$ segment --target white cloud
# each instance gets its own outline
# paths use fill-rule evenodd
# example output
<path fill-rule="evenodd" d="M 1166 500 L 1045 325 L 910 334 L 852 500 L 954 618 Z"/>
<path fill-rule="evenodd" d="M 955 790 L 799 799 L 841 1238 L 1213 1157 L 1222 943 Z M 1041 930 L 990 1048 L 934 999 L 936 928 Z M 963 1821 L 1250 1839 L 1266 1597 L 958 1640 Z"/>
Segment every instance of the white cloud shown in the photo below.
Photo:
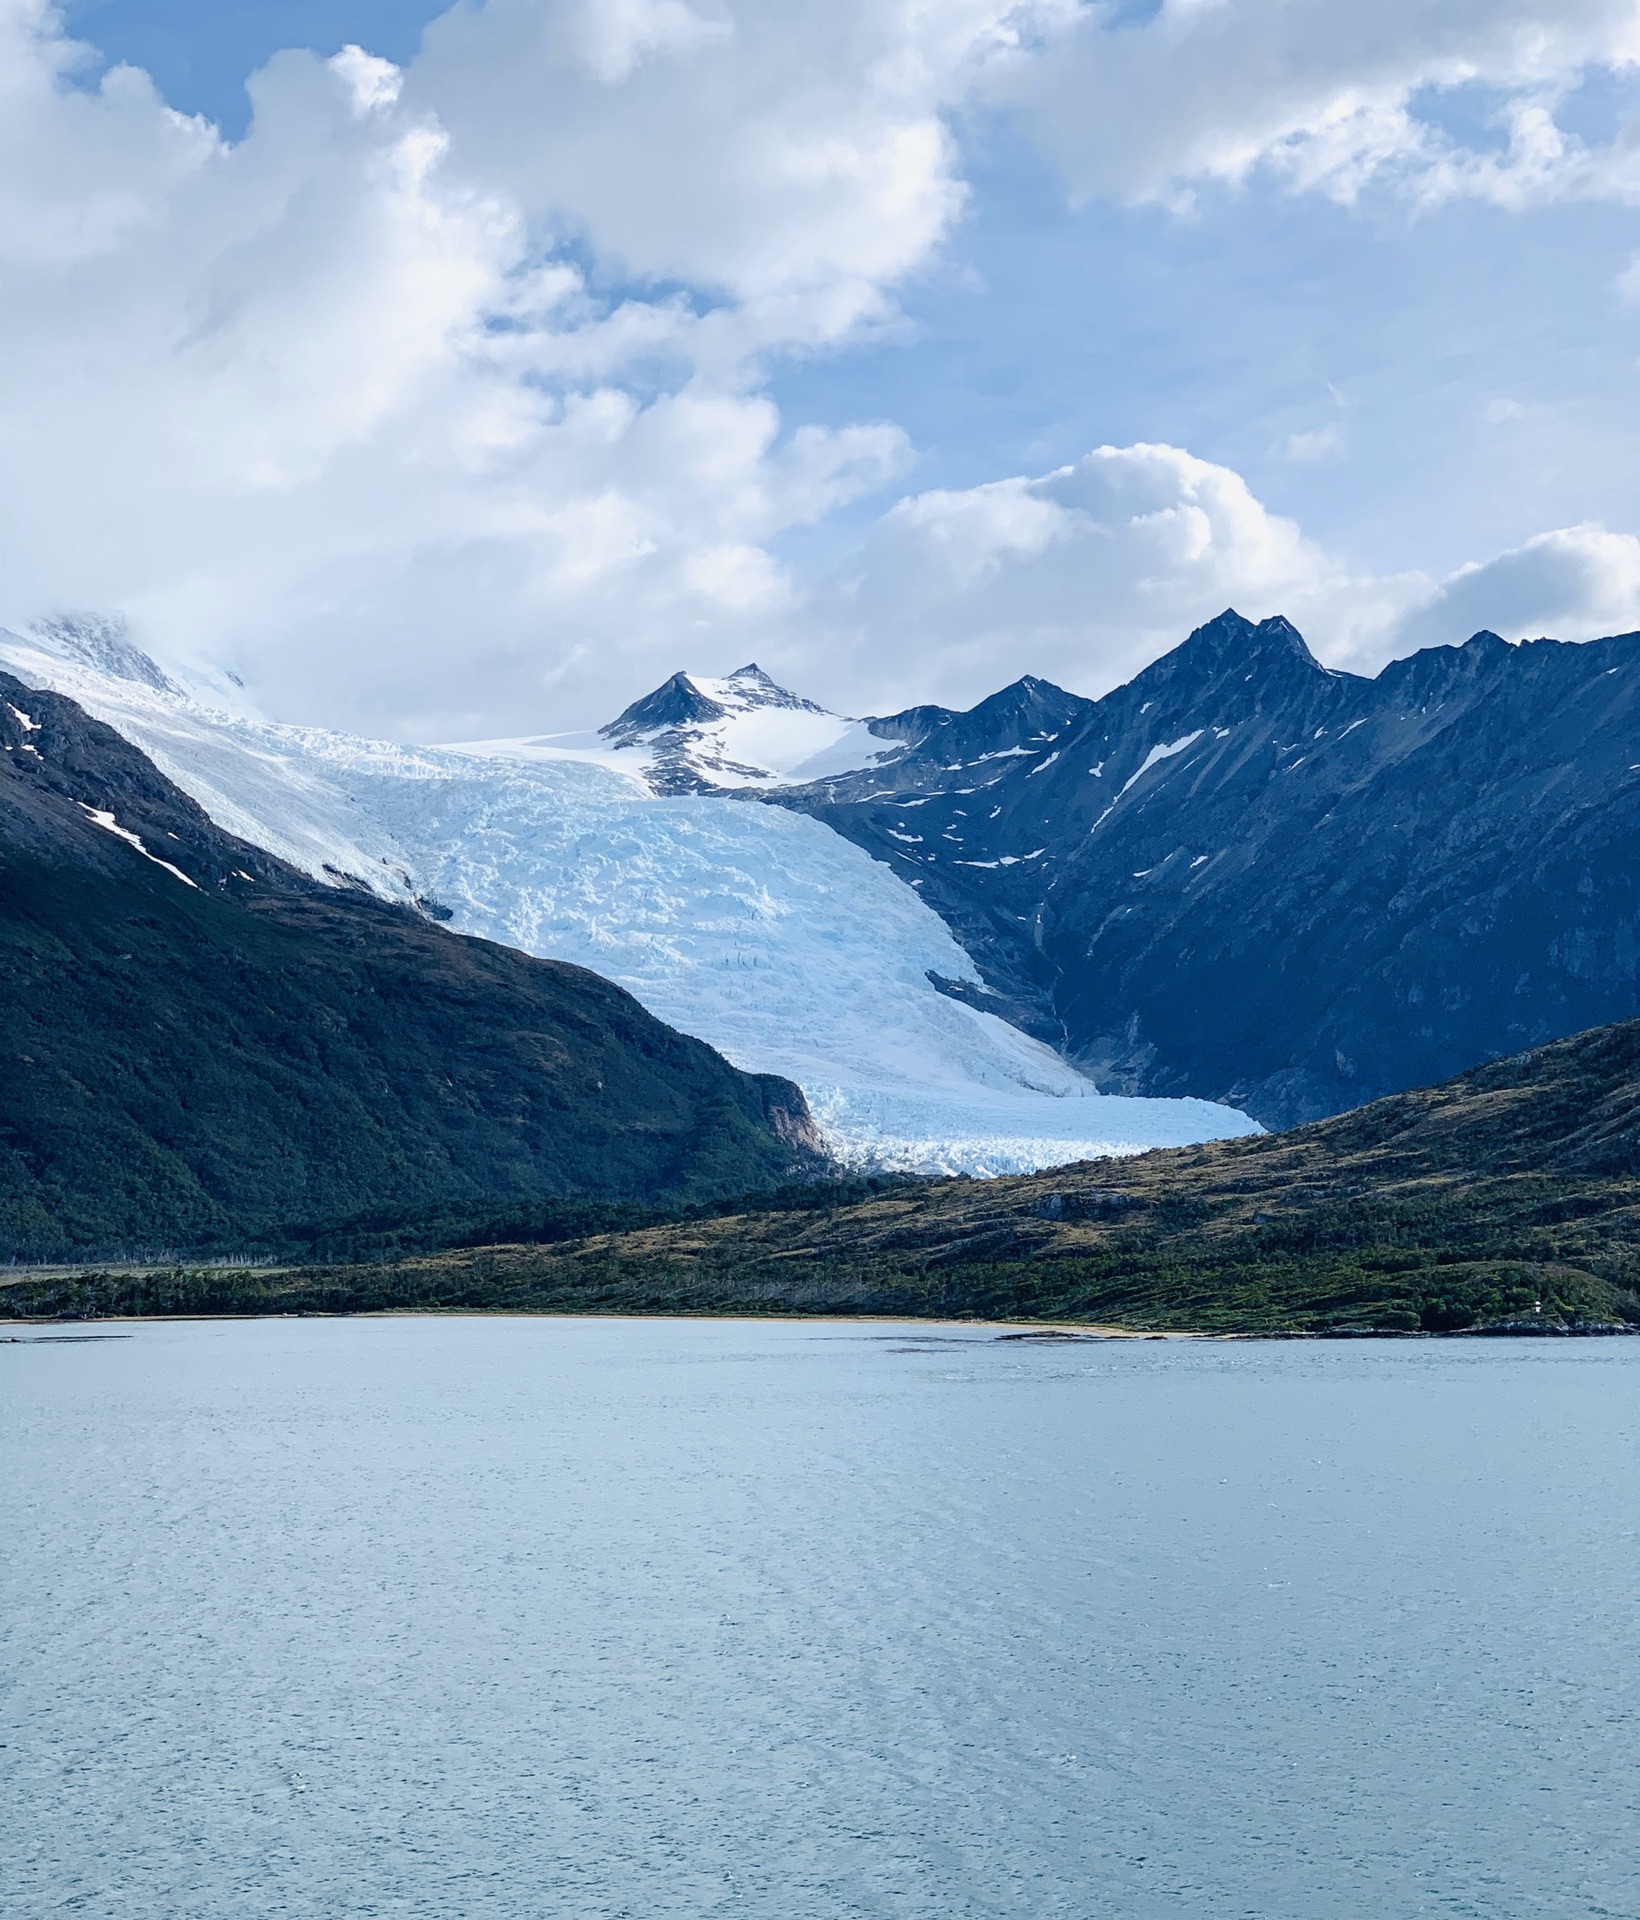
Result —
<path fill-rule="evenodd" d="M 1294 463 L 1305 464 L 1317 462 L 1342 454 L 1345 446 L 1345 435 L 1340 423 L 1334 422 L 1319 428 L 1292 433 L 1282 443 L 1281 451 L 1284 458 Z"/>
<path fill-rule="evenodd" d="M 823 637 L 793 651 L 792 661 L 839 700 L 850 685 L 872 680 L 896 701 L 935 698 L 965 704 L 1027 670 L 1088 694 L 1116 685 L 1230 603 L 1255 616 L 1283 611 L 1333 655 L 1357 660 L 1379 646 L 1403 610 L 1428 591 L 1423 577 L 1376 578 L 1350 568 L 1306 538 L 1293 521 L 1269 512 L 1236 473 L 1168 445 L 1098 448 L 1076 464 L 1036 478 L 1016 477 L 961 491 L 932 491 L 902 500 L 878 522 L 860 559 L 808 615 Z M 893 635 L 892 657 L 885 661 L 877 637 Z"/>
<path fill-rule="evenodd" d="M 1437 584 L 1354 567 L 1263 506 L 1238 475 L 1169 446 L 1104 447 L 1057 473 L 913 495 L 887 510 L 837 579 L 809 588 L 777 559 L 782 538 L 905 474 L 912 449 L 892 422 L 826 428 L 783 422 L 766 389 L 776 356 L 836 350 L 897 322 L 896 290 L 935 258 L 966 196 L 952 126 L 1001 72 L 1083 190 L 1142 200 L 1257 170 L 1344 197 L 1380 173 L 1421 194 L 1616 191 L 1623 154 L 1579 149 L 1551 118 L 1569 74 L 1635 58 L 1634 0 L 1468 0 L 1359 9 L 1312 0 L 1169 1 L 1153 24 L 1102 34 L 1076 0 L 493 0 L 452 10 L 403 72 L 365 50 L 280 54 L 250 82 L 255 116 L 242 142 L 170 109 L 132 68 L 74 85 L 78 55 L 45 0 L 0 0 L 1 461 L 0 616 L 16 623 L 64 606 L 122 611 L 162 653 L 237 659 L 276 711 L 425 737 L 587 722 L 684 661 L 722 669 L 755 652 L 844 706 L 979 696 L 1026 669 L 1098 691 L 1228 604 L 1294 617 L 1332 659 L 1362 663 L 1469 616 L 1510 631 L 1509 592 L 1540 624 L 1590 632 L 1631 604 L 1629 536 L 1573 528 Z M 1418 90 L 1482 79 L 1516 128 L 1505 156 L 1467 153 L 1416 118 Z M 1288 440 L 1297 461 L 1338 451 L 1335 427 Z"/>
<path fill-rule="evenodd" d="M 612 687 L 779 613 L 795 595 L 770 543 L 901 472 L 909 450 L 892 424 L 788 430 L 762 389 L 769 355 L 830 348 L 894 318 L 894 287 L 929 258 L 964 198 L 943 116 L 983 60 L 1010 41 L 1005 0 L 788 10 L 759 0 L 691 7 L 678 0 L 491 0 L 436 21 L 419 60 L 404 72 L 356 47 L 328 61 L 287 51 L 251 79 L 252 127 L 237 145 L 166 106 L 143 74 L 116 67 L 93 89 L 70 83 L 79 55 L 43 0 L 0 0 L 0 192 L 26 216 L 5 223 L 0 454 L 11 477 L 0 565 L 12 620 L 71 604 L 120 609 L 172 652 L 237 656 L 275 704 L 376 727 L 503 725 L 548 687 L 572 724 L 602 709 Z"/>
<path fill-rule="evenodd" d="M 1571 196 L 1640 200 L 1640 145 L 1631 126 L 1593 147 L 1567 132 L 1557 117 L 1570 91 L 1591 70 L 1631 74 L 1640 62 L 1640 7 L 1630 0 L 1380 0 L 1367 7 L 1342 0 L 1166 0 L 1150 22 L 1111 29 L 1098 6 L 1081 6 L 1048 52 L 1023 53 L 1014 61 L 998 96 L 1013 102 L 1062 165 L 1078 197 L 1183 201 L 1196 183 L 1242 184 L 1259 170 L 1293 187 L 1349 201 L 1380 179 L 1424 203 L 1468 196 L 1515 208 Z M 1442 97 L 1459 88 L 1488 102 L 1496 137 L 1481 147 L 1453 137 L 1441 127 Z"/>
<path fill-rule="evenodd" d="M 1459 643 L 1484 626 L 1516 639 L 1543 633 L 1573 640 L 1640 628 L 1640 538 L 1590 525 L 1555 531 L 1437 581 L 1418 571 L 1386 576 L 1355 567 L 1305 537 L 1293 521 L 1269 512 L 1236 473 L 1166 445 L 1098 448 L 1076 464 L 1036 478 L 1016 477 L 961 491 L 933 491 L 902 500 L 878 521 L 859 562 L 787 627 L 792 637 L 778 657 L 795 677 L 840 705 L 869 687 L 880 711 L 930 698 L 964 706 L 1027 670 L 1092 696 L 1119 684 L 1229 604 L 1255 619 L 1279 613 L 1293 619 L 1323 662 L 1365 673 L 1423 645 Z"/>
<path fill-rule="evenodd" d="M 1484 627 L 1513 640 L 1545 635 L 1566 640 L 1582 640 L 1640 630 L 1640 537 L 1587 524 L 1545 533 L 1488 560 L 1459 568 L 1396 625 L 1395 652 L 1405 652 L 1422 645 L 1450 643 Z"/>
<path fill-rule="evenodd" d="M 697 10 L 673 0 L 574 0 L 569 4 L 492 0 L 484 7 L 457 7 L 432 25 L 407 89 L 451 131 L 460 171 L 507 190 L 531 217 L 587 240 L 600 259 L 635 277 L 673 278 L 726 293 L 776 333 L 820 338 L 880 311 L 883 287 L 927 257 L 965 198 L 943 110 L 960 100 L 977 66 L 1014 43 L 1008 0 L 791 5 L 785 0 L 707 0 Z"/>

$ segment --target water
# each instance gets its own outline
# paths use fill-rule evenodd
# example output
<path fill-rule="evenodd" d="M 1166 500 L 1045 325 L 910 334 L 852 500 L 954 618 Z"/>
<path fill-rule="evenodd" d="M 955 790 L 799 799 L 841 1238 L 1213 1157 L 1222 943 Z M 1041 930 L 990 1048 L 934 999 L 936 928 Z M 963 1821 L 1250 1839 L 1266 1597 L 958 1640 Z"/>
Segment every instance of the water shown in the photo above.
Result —
<path fill-rule="evenodd" d="M 996 1341 L 987 1331 L 794 1324 L 409 1319 L 144 1325 L 119 1340 L 1 1346 L 0 1861 L 6 1915 L 172 1920 L 395 1915 L 477 1920 L 682 1916 L 1294 1920 L 1640 1915 L 1640 1688 L 1638 1682 L 1640 1342 L 1037 1345 Z"/>

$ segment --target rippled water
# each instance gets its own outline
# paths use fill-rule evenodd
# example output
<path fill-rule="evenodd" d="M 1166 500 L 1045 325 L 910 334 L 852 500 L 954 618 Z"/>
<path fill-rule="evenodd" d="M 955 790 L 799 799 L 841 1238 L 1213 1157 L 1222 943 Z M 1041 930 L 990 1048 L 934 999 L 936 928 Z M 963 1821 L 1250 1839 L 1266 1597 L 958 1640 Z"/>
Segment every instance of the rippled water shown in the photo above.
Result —
<path fill-rule="evenodd" d="M 799 1324 L 407 1319 L 143 1325 L 118 1341 L 0 1345 L 4 1525 L 0 1631 L 0 1807 L 7 1916 L 437 1916 L 437 1920 L 1054 1916 L 1395 1920 L 1399 1916 L 1633 1916 L 1639 1912 L 1640 1342 L 1029 1345 L 974 1330 Z"/>

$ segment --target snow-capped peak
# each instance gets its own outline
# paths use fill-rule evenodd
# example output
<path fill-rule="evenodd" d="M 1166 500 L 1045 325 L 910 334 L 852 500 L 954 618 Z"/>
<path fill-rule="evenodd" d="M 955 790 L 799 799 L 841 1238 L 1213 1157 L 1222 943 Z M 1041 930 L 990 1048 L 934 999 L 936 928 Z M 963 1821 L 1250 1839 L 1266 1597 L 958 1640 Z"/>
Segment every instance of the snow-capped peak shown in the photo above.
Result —
<path fill-rule="evenodd" d="M 712 727 L 729 718 L 772 709 L 808 713 L 840 720 L 822 708 L 782 687 L 753 662 L 722 678 L 679 672 L 651 693 L 633 703 L 598 732 L 618 747 L 671 731 Z"/>
<path fill-rule="evenodd" d="M 122 685 L 157 699 L 221 711 L 252 721 L 262 718 L 241 677 L 223 662 L 198 657 L 184 666 L 172 661 L 164 667 L 137 645 L 123 616 L 98 613 L 71 613 L 46 617 L 33 622 L 23 634 L 6 633 L 1 652 L 24 672 L 43 676 L 42 682 L 78 698 L 76 688 Z"/>
<path fill-rule="evenodd" d="M 749 712 L 757 709 L 776 708 L 822 714 L 827 710 L 779 685 L 755 663 L 748 663 L 727 677 L 713 678 L 697 675 L 685 675 L 696 689 L 727 712 Z"/>
<path fill-rule="evenodd" d="M 631 991 L 659 1017 L 723 1050 L 737 1065 L 797 1079 L 838 1158 L 852 1165 L 930 1172 L 1000 1173 L 1256 1130 L 1242 1115 L 1203 1102 L 1110 1097 L 1037 1040 L 949 990 L 960 985 L 982 998 L 978 973 L 943 921 L 891 867 L 821 823 L 780 806 L 724 805 L 713 791 L 790 779 L 823 758 L 903 749 L 744 670 L 721 681 L 685 675 L 657 692 L 675 702 L 673 714 L 623 746 L 594 732 L 575 748 L 549 742 L 489 743 L 457 752 L 361 740 L 319 729 L 247 720 L 162 687 L 120 652 L 93 666 L 79 647 L 0 633 L 0 658 L 26 684 L 63 690 L 139 746 L 223 827 L 323 878 L 362 881 L 387 898 L 443 902 L 454 929 L 595 969 Z M 661 741 L 671 740 L 673 778 L 695 780 L 695 794 L 661 786 Z M 739 780 L 709 760 L 714 754 L 749 767 Z M 112 812 L 95 824 L 125 836 Z"/>
<path fill-rule="evenodd" d="M 906 751 L 902 742 L 879 737 L 868 722 L 836 714 L 780 686 L 754 662 L 723 678 L 679 671 L 594 734 L 558 735 L 461 744 L 461 751 L 527 759 L 593 759 L 639 778 L 652 793 L 664 794 L 797 785 L 866 768 Z"/>

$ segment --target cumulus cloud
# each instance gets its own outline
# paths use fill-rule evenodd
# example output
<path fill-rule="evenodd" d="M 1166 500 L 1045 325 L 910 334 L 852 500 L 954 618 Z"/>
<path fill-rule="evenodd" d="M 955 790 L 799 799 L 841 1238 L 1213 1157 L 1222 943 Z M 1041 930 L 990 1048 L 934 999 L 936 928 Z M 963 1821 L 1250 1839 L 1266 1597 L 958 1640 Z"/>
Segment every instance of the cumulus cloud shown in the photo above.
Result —
<path fill-rule="evenodd" d="M 844 684 L 871 663 L 880 682 L 885 674 L 876 637 L 893 635 L 892 669 L 905 699 L 936 697 L 963 704 L 995 688 L 999 678 L 1028 670 L 1083 692 L 1099 693 L 1123 680 L 1230 603 L 1259 614 L 1283 611 L 1337 656 L 1363 657 L 1428 586 L 1421 576 L 1378 579 L 1343 564 L 1258 500 L 1239 474 L 1172 446 L 1099 447 L 1077 463 L 1041 476 L 1009 478 L 962 491 L 935 490 L 904 498 L 877 522 L 858 560 L 809 613 L 825 638 L 810 647 L 814 675 Z"/>
<path fill-rule="evenodd" d="M 1590 71 L 1632 76 L 1640 61 L 1640 10 L 1632 0 L 1383 0 L 1369 6 L 1344 6 L 1329 0 L 1165 0 L 1146 23 L 1113 22 L 1108 7 L 1084 4 L 1068 15 L 1049 52 L 1022 52 L 998 87 L 1063 167 L 1077 196 L 1184 202 L 1199 183 L 1242 184 L 1259 171 L 1292 187 L 1351 202 L 1372 182 L 1386 182 L 1419 202 L 1474 198 L 1516 208 L 1562 197 L 1640 200 L 1640 144 L 1631 125 L 1592 146 L 1568 131 L 1560 109 Z M 1456 138 L 1443 128 L 1442 99 L 1459 91 L 1481 100 L 1492 125 L 1484 142 Z"/>
<path fill-rule="evenodd" d="M 763 389 L 769 355 L 835 347 L 892 317 L 895 285 L 926 261 L 963 201 L 944 110 L 1011 34 L 1002 0 L 882 9 L 866 0 L 793 14 L 760 0 L 695 8 L 676 0 L 495 0 L 446 15 L 406 72 L 353 47 L 331 60 L 282 52 L 249 81 L 254 117 L 241 143 L 167 107 L 142 73 L 115 67 L 94 88 L 73 84 L 81 56 L 44 0 L 0 0 L 4 197 L 27 216 L 6 224 L 4 461 L 13 479 L 3 571 L 13 620 L 64 604 L 116 607 L 171 651 L 236 655 L 273 700 L 376 726 L 499 725 L 547 688 L 584 719 L 630 656 L 655 665 L 779 615 L 795 597 L 772 543 L 901 472 L 909 449 L 892 424 L 788 428 Z"/>
<path fill-rule="evenodd" d="M 1332 659 L 1373 664 L 1414 633 L 1453 638 L 1462 622 L 1586 632 L 1630 617 L 1632 552 L 1623 535 L 1573 528 L 1442 581 L 1369 574 L 1265 508 L 1236 473 L 1169 446 L 1103 447 L 1058 472 L 913 494 L 879 514 L 852 561 L 816 584 L 781 561 L 785 538 L 905 478 L 915 451 L 890 420 L 821 426 L 781 419 L 769 374 L 783 356 L 836 352 L 897 324 L 899 289 L 937 257 L 967 197 L 955 131 L 975 102 L 1011 98 L 1084 192 L 1166 200 L 1198 180 L 1273 176 L 1345 197 L 1381 174 L 1422 195 L 1619 191 L 1622 141 L 1586 151 L 1554 119 L 1571 75 L 1636 59 L 1634 0 L 1469 0 L 1360 9 L 1308 0 L 1167 1 L 1151 23 L 1107 31 L 1102 10 L 1064 0 L 496 0 L 453 7 L 403 71 L 355 46 L 329 60 L 285 51 L 250 79 L 253 121 L 240 142 L 168 106 L 143 73 L 117 66 L 97 80 L 46 0 L 0 0 L 1 450 L 9 490 L 0 526 L 1 619 L 89 605 L 129 616 L 136 634 L 180 666 L 202 656 L 240 665 L 274 711 L 426 738 L 593 721 L 683 661 L 723 668 L 755 654 L 844 706 L 976 697 L 1027 668 L 1091 691 L 1112 684 L 1228 602 L 1297 619 Z M 1492 154 L 1469 153 L 1418 116 L 1419 92 L 1462 84 L 1490 85 L 1515 129 Z M 1335 427 L 1286 441 L 1293 461 L 1336 452 Z"/>
<path fill-rule="evenodd" d="M 1429 644 L 1443 644 L 1485 628 L 1513 640 L 1545 635 L 1570 641 L 1640 630 L 1640 537 L 1586 524 L 1541 534 L 1516 548 L 1457 570 L 1398 622 L 1393 639 L 1398 653 Z"/>
<path fill-rule="evenodd" d="M 1039 477 L 1016 477 L 960 491 L 932 491 L 902 499 L 875 525 L 861 558 L 804 611 L 782 656 L 798 676 L 842 704 L 864 683 L 884 691 L 880 710 L 930 697 L 965 706 L 1025 670 L 1093 696 L 1119 684 L 1229 604 L 1255 619 L 1280 613 L 1294 620 L 1324 663 L 1367 673 L 1420 646 L 1458 643 L 1485 626 L 1513 640 L 1542 633 L 1573 640 L 1640 628 L 1640 538 L 1591 525 L 1552 532 L 1439 580 L 1417 571 L 1385 576 L 1352 567 L 1260 502 L 1237 473 L 1168 445 L 1099 447 L 1076 464 Z"/>
<path fill-rule="evenodd" d="M 676 0 L 491 1 L 455 8 L 432 25 L 407 89 L 450 129 L 461 171 L 506 191 L 550 230 L 582 235 L 600 259 L 631 275 L 716 289 L 753 311 L 754 328 L 818 339 L 881 311 L 883 288 L 927 256 L 965 199 L 943 110 L 960 101 L 975 71 L 1017 41 L 1006 0 L 936 0 L 936 4 L 793 6 L 780 0 L 707 0 L 697 8 Z"/>

